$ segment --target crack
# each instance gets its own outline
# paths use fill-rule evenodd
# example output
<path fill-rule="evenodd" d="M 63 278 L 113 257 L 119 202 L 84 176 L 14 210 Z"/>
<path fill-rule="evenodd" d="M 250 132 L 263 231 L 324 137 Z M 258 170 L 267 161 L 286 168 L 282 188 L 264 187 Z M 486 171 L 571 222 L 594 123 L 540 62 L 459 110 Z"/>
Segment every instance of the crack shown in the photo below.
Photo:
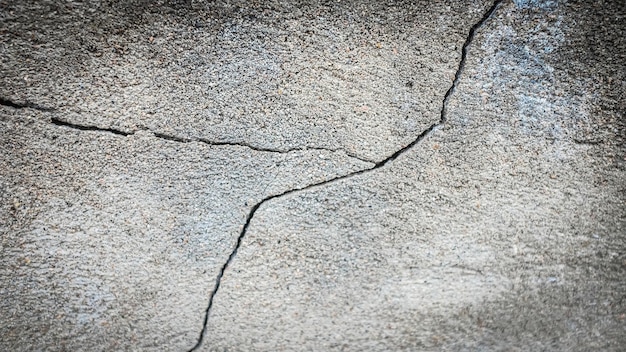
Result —
<path fill-rule="evenodd" d="M 459 269 L 465 271 L 473 272 L 477 273 L 481 275 L 485 275 L 483 271 L 479 269 L 474 268 L 460 264 L 454 264 L 448 267 L 453 268 Z"/>
<path fill-rule="evenodd" d="M 359 160 L 363 162 L 375 164 L 375 160 L 365 158 L 353 153 L 340 148 L 308 147 L 310 146 L 285 149 L 257 147 L 251 144 L 238 142 L 225 142 L 213 141 L 203 138 L 186 138 L 152 131 L 148 129 L 157 138 L 180 143 L 198 142 L 213 146 L 235 146 L 244 147 L 255 151 L 277 153 L 285 154 L 297 151 L 317 150 L 331 152 L 343 152 L 349 157 Z M 138 131 L 125 131 L 113 128 L 106 128 L 93 125 L 84 125 L 72 123 L 58 118 L 50 118 L 52 124 L 83 131 L 92 131 L 105 132 L 127 137 L 135 134 Z M 24 109 L 28 108 L 46 112 L 56 111 L 56 108 L 45 107 L 31 102 L 19 103 L 6 99 L 0 97 L 0 106 L 10 107 L 16 109 Z"/>
<path fill-rule="evenodd" d="M 572 138 L 572 140 L 575 144 L 584 145 L 597 145 L 602 144 L 605 142 L 603 140 L 599 140 L 589 139 L 590 140 L 584 139 Z"/>
<path fill-rule="evenodd" d="M 260 147 L 245 143 L 225 142 L 218 142 L 207 140 L 203 138 L 197 138 L 193 139 L 184 139 L 185 142 L 189 142 L 194 141 L 216 146 L 224 145 L 229 146 L 239 146 L 248 148 L 256 151 L 276 153 L 285 154 L 298 151 L 306 151 L 315 150 L 331 152 L 343 152 L 348 156 L 355 159 L 368 163 L 376 164 L 376 161 L 359 156 L 355 154 L 339 148 L 336 149 L 320 147 L 311 147 L 307 146 L 288 149 L 268 148 Z M 176 137 L 171 138 L 165 137 L 161 137 L 168 139 L 175 140 Z"/>
<path fill-rule="evenodd" d="M 286 154 L 298 151 L 302 151 L 317 150 L 331 152 L 343 152 L 349 157 L 368 163 L 375 165 L 376 161 L 361 157 L 353 153 L 348 152 L 342 149 L 335 149 L 319 147 L 306 147 L 294 148 L 285 150 L 279 149 L 258 147 L 247 143 L 212 141 L 204 138 L 188 137 L 183 137 L 157 132 L 147 129 L 150 132 L 157 138 L 178 143 L 187 143 L 196 142 L 206 144 L 212 146 L 233 146 L 242 147 L 257 151 L 272 153 Z M 92 131 L 105 132 L 127 137 L 135 134 L 138 131 L 133 131 L 129 132 L 112 128 L 105 128 L 92 125 L 84 125 L 68 122 L 58 118 L 50 118 L 52 124 L 79 130 L 84 131 Z"/>
<path fill-rule="evenodd" d="M 56 110 L 53 108 L 41 106 L 37 104 L 29 102 L 21 103 L 17 103 L 8 99 L 0 98 L 0 105 L 17 109 L 23 109 L 28 108 L 47 112 Z"/>
<path fill-rule="evenodd" d="M 61 120 L 57 118 L 51 118 L 51 123 L 58 126 L 62 126 L 80 130 L 83 131 L 96 131 L 112 133 L 117 135 L 126 136 L 132 135 L 134 133 L 125 132 L 120 130 L 109 128 L 103 128 L 91 125 L 81 125 L 75 124 Z"/>
<path fill-rule="evenodd" d="M 317 150 L 331 152 L 343 152 L 349 157 L 368 163 L 375 164 L 377 161 L 359 156 L 355 153 L 349 152 L 340 148 L 335 149 L 320 147 L 301 147 L 288 149 L 268 148 L 260 147 L 245 143 L 237 142 L 225 142 L 213 141 L 203 138 L 189 138 L 176 136 L 152 131 L 147 129 L 157 138 L 179 143 L 183 143 L 198 142 L 213 146 L 235 146 L 242 147 L 261 152 L 287 154 L 292 152 L 301 151 Z M 133 135 L 138 131 L 125 131 L 113 128 L 100 127 L 93 125 L 84 125 L 72 123 L 58 118 L 53 117 L 49 120 L 54 125 L 66 127 L 82 131 L 93 131 L 110 133 L 126 137 Z M 57 111 L 54 108 L 44 107 L 34 103 L 19 103 L 6 99 L 0 97 L 0 106 L 10 107 L 16 109 L 24 109 L 28 108 L 46 112 Z"/>
<path fill-rule="evenodd" d="M 477 30 L 482 27 L 493 14 L 504 0 L 495 0 L 493 4 L 482 17 L 482 18 L 471 27 L 462 48 L 460 61 L 451 86 L 447 91 L 443 98 L 439 121 L 426 129 L 411 142 L 381 161 L 377 162 L 374 166 L 356 171 L 324 181 L 308 185 L 303 187 L 290 189 L 281 193 L 269 196 L 256 203 L 249 212 L 243 227 L 237 238 L 235 246 L 228 257 L 226 261 L 222 266 L 216 279 L 214 288 L 209 298 L 203 322 L 203 327 L 196 343 L 188 352 L 196 351 L 202 344 L 206 331 L 210 312 L 213 305 L 214 299 L 219 290 L 223 276 L 231 263 L 236 256 L 253 218 L 260 207 L 266 202 L 291 194 L 312 189 L 340 181 L 378 169 L 393 161 L 420 142 L 436 129 L 443 126 L 447 120 L 447 107 L 450 99 L 459 83 L 463 71 L 465 67 L 469 47 L 473 40 Z"/>
<path fill-rule="evenodd" d="M 480 20 L 471 27 L 468 33 L 468 35 L 462 47 L 461 54 L 461 58 L 452 84 L 445 94 L 440 115 L 440 123 L 442 124 L 446 122 L 447 118 L 447 106 L 450 98 L 455 91 L 459 83 L 461 75 L 464 70 L 469 46 L 473 40 L 477 29 L 479 29 L 493 14 L 497 8 L 504 0 L 495 0 L 493 4 Z"/>

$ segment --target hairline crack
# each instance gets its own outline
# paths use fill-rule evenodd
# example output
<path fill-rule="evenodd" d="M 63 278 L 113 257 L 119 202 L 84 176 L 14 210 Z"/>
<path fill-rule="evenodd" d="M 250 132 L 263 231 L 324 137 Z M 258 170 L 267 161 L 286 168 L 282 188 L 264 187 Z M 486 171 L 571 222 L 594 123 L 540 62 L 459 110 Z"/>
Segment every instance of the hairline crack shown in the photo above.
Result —
<path fill-rule="evenodd" d="M 447 108 L 450 98 L 456 90 L 465 67 L 469 47 L 473 41 L 477 30 L 481 28 L 490 18 L 504 0 L 495 0 L 492 5 L 484 14 L 481 19 L 472 26 L 469 31 L 461 50 L 461 58 L 453 80 L 452 84 L 444 96 L 440 113 L 440 120 L 426 129 L 415 138 L 412 142 L 398 150 L 373 166 L 327 180 L 305 186 L 288 190 L 281 193 L 269 196 L 256 203 L 249 212 L 243 227 L 238 237 L 234 248 L 221 268 L 217 277 L 216 277 L 214 289 L 211 293 L 205 312 L 202 329 L 196 343 L 188 352 L 192 352 L 198 349 L 202 345 L 208 323 L 209 316 L 213 303 L 215 297 L 219 290 L 222 278 L 231 263 L 236 256 L 253 218 L 255 214 L 262 205 L 268 201 L 298 192 L 312 189 L 360 175 L 375 170 L 384 166 L 393 161 L 423 140 L 433 131 L 438 128 L 443 126 L 447 120 Z"/>
<path fill-rule="evenodd" d="M 205 138 L 195 137 L 182 137 L 154 131 L 147 129 L 157 138 L 179 143 L 185 143 L 196 142 L 206 144 L 212 146 L 229 146 L 244 147 L 252 150 L 261 152 L 285 154 L 300 151 L 306 151 L 315 150 L 331 152 L 343 152 L 349 157 L 366 163 L 375 164 L 376 161 L 363 157 L 340 148 L 311 147 L 307 146 L 287 149 L 269 148 L 255 146 L 251 144 L 238 142 L 214 141 Z M 82 131 L 92 131 L 110 133 L 121 136 L 127 137 L 135 134 L 138 130 L 132 131 L 126 131 L 109 127 L 101 127 L 94 125 L 86 125 L 73 123 L 56 117 L 51 117 L 50 122 L 55 125 L 74 129 Z M 32 103 L 17 103 L 8 99 L 0 98 L 0 106 L 10 107 L 16 109 L 26 109 L 28 108 L 46 112 L 52 112 L 57 109 L 42 106 Z"/>

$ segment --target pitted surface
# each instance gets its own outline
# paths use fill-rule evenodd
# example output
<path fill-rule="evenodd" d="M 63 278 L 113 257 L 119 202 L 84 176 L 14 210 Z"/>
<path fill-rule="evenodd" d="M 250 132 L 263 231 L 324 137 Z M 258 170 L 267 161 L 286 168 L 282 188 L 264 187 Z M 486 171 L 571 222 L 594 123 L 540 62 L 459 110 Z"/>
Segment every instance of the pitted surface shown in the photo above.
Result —
<path fill-rule="evenodd" d="M 489 18 L 489 2 L 351 3 L 160 2 L 0 3 L 0 43 L 2 49 L 0 201 L 2 248 L 0 327 L 2 349 L 13 350 L 217 350 L 590 350 L 620 350 L 626 342 L 624 294 L 626 206 L 624 127 L 624 5 L 618 2 L 504 1 Z"/>

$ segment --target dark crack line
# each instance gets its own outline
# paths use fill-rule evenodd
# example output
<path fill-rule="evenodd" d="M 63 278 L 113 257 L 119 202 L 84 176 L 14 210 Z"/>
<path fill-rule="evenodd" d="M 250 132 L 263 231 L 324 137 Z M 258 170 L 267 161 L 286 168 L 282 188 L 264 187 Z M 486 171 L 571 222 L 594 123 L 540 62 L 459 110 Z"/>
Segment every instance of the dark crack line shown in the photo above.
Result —
<path fill-rule="evenodd" d="M 427 137 L 431 132 L 445 123 L 447 119 L 447 107 L 449 100 L 456 89 L 460 80 L 461 75 L 465 67 L 468 49 L 474 38 L 476 32 L 489 19 L 504 0 L 495 0 L 493 4 L 478 22 L 471 27 L 461 50 L 461 58 L 451 86 L 446 93 L 443 100 L 441 110 L 440 121 L 432 125 L 421 133 L 418 137 L 409 144 L 398 150 L 388 157 L 369 168 L 364 169 L 346 174 L 335 178 L 301 187 L 288 190 L 279 194 L 269 196 L 254 205 L 248 215 L 241 231 L 238 237 L 234 248 L 221 268 L 219 273 L 216 279 L 214 288 L 210 295 L 203 322 L 203 327 L 197 342 L 188 352 L 192 352 L 198 349 L 202 344 L 207 328 L 210 312 L 216 295 L 219 290 L 223 276 L 231 263 L 236 256 L 253 218 L 260 207 L 267 202 L 294 193 L 308 190 L 330 184 L 356 176 L 378 169 L 393 161 Z"/>
<path fill-rule="evenodd" d="M 184 141 L 189 142 L 195 141 L 215 146 L 240 146 L 248 148 L 256 151 L 265 152 L 285 154 L 298 151 L 308 151 L 315 150 L 331 152 L 344 152 L 348 156 L 355 159 L 365 162 L 370 163 L 376 163 L 375 161 L 365 158 L 359 156 L 353 153 L 351 153 L 339 148 L 337 149 L 318 147 L 303 147 L 287 149 L 265 148 L 243 143 L 225 142 L 218 142 L 212 141 L 202 138 L 198 138 L 194 139 L 189 139 Z M 167 137 L 160 137 L 163 138 L 170 139 Z"/>
<path fill-rule="evenodd" d="M 22 103 L 17 103 L 8 99 L 0 98 L 0 105 L 17 109 L 23 109 L 28 108 L 47 112 L 56 110 L 54 108 L 44 107 L 37 104 L 28 102 Z"/>
<path fill-rule="evenodd" d="M 461 59 L 452 84 L 445 94 L 440 115 L 440 123 L 442 124 L 446 122 L 447 118 L 447 106 L 450 98 L 455 91 L 459 83 L 461 75 L 464 70 L 469 46 L 473 40 L 476 32 L 493 14 L 499 6 L 504 0 L 495 0 L 494 3 L 481 19 L 470 28 L 467 38 L 462 47 L 461 54 Z"/>
<path fill-rule="evenodd" d="M 243 143 L 227 142 L 220 142 L 212 141 L 202 138 L 187 138 L 174 136 L 161 133 L 153 132 L 155 137 L 171 141 L 182 143 L 198 142 L 207 144 L 213 146 L 236 146 L 245 147 L 255 151 L 285 154 L 297 151 L 308 151 L 315 150 L 331 152 L 337 152 L 341 151 L 350 157 L 365 162 L 374 164 L 376 162 L 356 155 L 352 153 L 347 152 L 342 149 L 336 149 L 317 147 L 306 147 L 294 148 L 285 150 L 272 148 L 265 148 Z"/>
<path fill-rule="evenodd" d="M 242 147 L 261 152 L 286 154 L 297 151 L 306 151 L 315 150 L 331 152 L 343 152 L 349 157 L 359 160 L 363 162 L 375 164 L 376 161 L 358 156 L 354 153 L 349 152 L 339 148 L 335 149 L 318 147 L 303 147 L 287 149 L 268 148 L 258 147 L 247 143 L 227 142 L 212 141 L 204 138 L 188 138 L 150 131 L 157 138 L 179 143 L 183 143 L 198 142 L 213 146 L 235 146 Z M 54 125 L 66 127 L 82 131 L 92 131 L 110 133 L 126 137 L 134 135 L 137 131 L 125 131 L 113 128 L 100 127 L 93 125 L 83 125 L 73 123 L 54 117 L 49 120 Z M 8 99 L 0 98 L 0 106 L 4 106 L 16 109 L 24 109 L 28 108 L 46 112 L 56 111 L 56 109 L 42 106 L 32 103 L 17 103 Z"/>
<path fill-rule="evenodd" d="M 345 151 L 341 149 L 336 149 L 316 147 L 305 147 L 289 149 L 285 150 L 259 147 L 244 143 L 212 141 L 204 138 L 190 138 L 177 136 L 148 130 L 157 138 L 178 143 L 187 143 L 196 142 L 206 144 L 212 146 L 231 146 L 242 147 L 261 152 L 285 154 L 298 151 L 302 151 L 317 150 L 331 152 L 337 152 L 342 151 L 349 157 L 368 163 L 375 164 L 376 162 Z M 90 131 L 105 132 L 127 137 L 135 134 L 138 131 L 131 131 L 129 132 L 112 128 L 105 128 L 92 125 L 84 125 L 68 122 L 58 118 L 53 118 L 49 119 L 54 125 L 66 127 L 83 131 Z"/>
<path fill-rule="evenodd" d="M 61 120 L 57 118 L 51 118 L 51 121 L 54 125 L 67 127 L 84 131 L 94 131 L 107 132 L 112 133 L 117 135 L 126 136 L 132 135 L 134 133 L 130 133 L 115 129 L 109 128 L 103 128 L 91 125 L 80 125 L 71 123 Z"/>
<path fill-rule="evenodd" d="M 597 145 L 602 144 L 605 142 L 602 140 L 598 140 L 590 139 L 588 140 L 576 138 L 572 138 L 572 140 L 575 144 L 584 145 Z"/>

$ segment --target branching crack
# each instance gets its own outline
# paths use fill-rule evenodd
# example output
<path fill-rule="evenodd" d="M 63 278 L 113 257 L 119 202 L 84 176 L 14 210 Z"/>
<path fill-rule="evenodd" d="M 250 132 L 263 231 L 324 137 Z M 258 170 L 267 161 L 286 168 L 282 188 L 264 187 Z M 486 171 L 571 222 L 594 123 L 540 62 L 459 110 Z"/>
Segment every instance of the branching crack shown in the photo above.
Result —
<path fill-rule="evenodd" d="M 224 274 L 233 260 L 236 256 L 253 218 L 260 207 L 267 202 L 294 193 L 307 190 L 333 183 L 366 173 L 382 167 L 391 162 L 420 142 L 434 130 L 444 125 L 447 120 L 447 109 L 448 103 L 451 97 L 459 83 L 461 75 L 465 67 L 468 49 L 474 38 L 476 32 L 489 19 L 504 0 L 495 0 L 493 4 L 478 22 L 471 27 L 461 50 L 461 58 L 451 86 L 446 93 L 443 99 L 440 117 L 440 121 L 432 125 L 425 130 L 410 143 L 395 152 L 373 166 L 324 181 L 308 185 L 303 187 L 291 189 L 281 193 L 269 196 L 254 205 L 248 215 L 241 231 L 238 237 L 234 248 L 221 268 L 216 280 L 214 288 L 210 296 L 205 313 L 202 330 L 196 343 L 188 352 L 196 351 L 202 344 L 206 331 L 210 312 L 216 295 L 219 290 Z"/>

